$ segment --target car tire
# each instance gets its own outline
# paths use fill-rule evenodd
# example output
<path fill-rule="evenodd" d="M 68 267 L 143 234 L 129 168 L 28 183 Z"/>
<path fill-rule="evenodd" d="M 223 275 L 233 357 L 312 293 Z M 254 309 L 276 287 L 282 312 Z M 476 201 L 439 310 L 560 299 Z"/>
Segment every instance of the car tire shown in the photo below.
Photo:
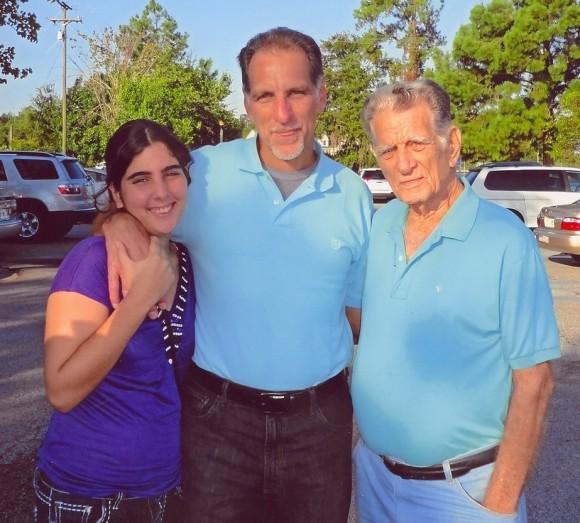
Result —
<path fill-rule="evenodd" d="M 19 210 L 19 215 L 22 221 L 21 232 L 18 237 L 19 241 L 26 243 L 33 243 L 45 239 L 49 228 L 47 212 L 40 204 L 32 203 L 24 203 Z"/>

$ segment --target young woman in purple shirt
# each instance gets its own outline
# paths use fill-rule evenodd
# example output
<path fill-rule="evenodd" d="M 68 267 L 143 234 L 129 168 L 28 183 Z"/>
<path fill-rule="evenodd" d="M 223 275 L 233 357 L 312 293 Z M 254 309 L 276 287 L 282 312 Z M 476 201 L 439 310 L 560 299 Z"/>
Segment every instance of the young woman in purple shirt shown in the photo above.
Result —
<path fill-rule="evenodd" d="M 151 238 L 148 255 L 141 262 L 132 262 L 126 254 L 121 256 L 124 268 L 131 276 L 130 290 L 114 310 L 108 296 L 105 238 L 96 236 L 83 240 L 73 248 L 64 260 L 55 278 L 47 304 L 44 372 L 47 397 L 55 409 L 40 451 L 34 477 L 35 503 L 35 522 L 170 522 L 179 519 L 180 451 L 179 427 L 181 407 L 178 390 L 179 377 L 187 367 L 193 351 L 194 293 L 191 266 L 186 249 L 169 241 L 185 206 L 188 182 L 189 151 L 167 128 L 148 120 L 135 120 L 122 125 L 111 138 L 106 148 L 107 186 L 111 202 L 109 212 L 128 212 L 138 219 Z M 154 320 L 147 314 L 157 303 L 168 304 Z"/>

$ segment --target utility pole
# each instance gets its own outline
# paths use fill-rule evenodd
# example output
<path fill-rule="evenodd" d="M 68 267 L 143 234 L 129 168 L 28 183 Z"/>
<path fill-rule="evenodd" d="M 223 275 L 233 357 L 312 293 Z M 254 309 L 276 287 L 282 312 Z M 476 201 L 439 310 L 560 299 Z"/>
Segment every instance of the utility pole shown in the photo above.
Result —
<path fill-rule="evenodd" d="M 55 0 L 61 6 L 62 10 L 61 18 L 51 18 L 50 21 L 54 23 L 61 23 L 61 28 L 60 32 L 62 43 L 62 61 L 63 65 L 62 72 L 62 146 L 61 146 L 63 154 L 66 154 L 67 130 L 66 85 L 67 61 L 67 25 L 74 22 L 79 23 L 83 22 L 80 17 L 78 17 L 73 19 L 67 18 L 67 11 L 72 9 L 63 0 Z"/>

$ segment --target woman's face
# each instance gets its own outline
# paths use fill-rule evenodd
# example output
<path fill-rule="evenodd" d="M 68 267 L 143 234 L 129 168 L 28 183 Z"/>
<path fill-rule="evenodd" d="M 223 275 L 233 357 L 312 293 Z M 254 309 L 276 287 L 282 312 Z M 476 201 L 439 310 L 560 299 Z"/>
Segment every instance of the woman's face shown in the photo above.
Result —
<path fill-rule="evenodd" d="M 176 226 L 186 205 L 187 187 L 187 181 L 183 168 L 164 143 L 156 142 L 146 147 L 141 153 L 134 157 L 121 180 L 120 191 L 111 188 L 114 201 L 117 208 L 123 208 L 141 222 L 149 234 L 157 236 L 169 236 Z"/>

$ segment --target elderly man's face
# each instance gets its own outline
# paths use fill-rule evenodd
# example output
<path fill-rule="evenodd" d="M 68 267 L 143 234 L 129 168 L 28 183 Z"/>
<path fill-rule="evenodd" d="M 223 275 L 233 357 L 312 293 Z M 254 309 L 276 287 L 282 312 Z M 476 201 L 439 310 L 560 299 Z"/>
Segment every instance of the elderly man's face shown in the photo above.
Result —
<path fill-rule="evenodd" d="M 374 147 L 378 163 L 391 187 L 398 198 L 412 207 L 435 207 L 448 196 L 451 188 L 457 182 L 454 167 L 459 156 L 461 137 L 458 129 L 454 127 L 450 128 L 447 145 L 442 144 L 435 132 L 432 110 L 425 102 L 420 102 L 411 108 L 401 111 L 385 109 L 376 113 L 371 123 L 374 140 Z"/>
<path fill-rule="evenodd" d="M 324 86 L 317 87 L 310 79 L 310 66 L 305 53 L 300 49 L 265 49 L 259 51 L 252 57 L 248 69 L 250 92 L 245 94 L 244 103 L 248 115 L 255 125 L 259 138 L 259 151 L 262 162 L 268 167 L 284 171 L 306 168 L 314 162 L 314 136 L 317 116 L 325 108 L 326 94 Z"/>

